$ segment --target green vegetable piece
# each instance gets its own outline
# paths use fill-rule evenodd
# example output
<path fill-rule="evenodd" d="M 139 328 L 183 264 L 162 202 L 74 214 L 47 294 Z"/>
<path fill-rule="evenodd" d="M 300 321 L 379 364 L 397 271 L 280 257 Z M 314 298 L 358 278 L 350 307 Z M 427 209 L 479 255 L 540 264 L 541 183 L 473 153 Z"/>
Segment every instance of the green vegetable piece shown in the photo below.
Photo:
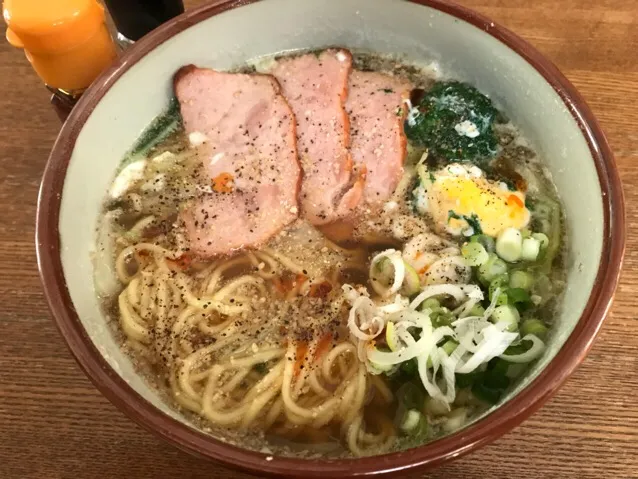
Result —
<path fill-rule="evenodd" d="M 511 263 L 516 262 L 521 258 L 522 252 L 522 236 L 519 230 L 512 228 L 507 228 L 502 231 L 499 234 L 496 241 L 496 252 L 502 259 Z"/>
<path fill-rule="evenodd" d="M 513 332 L 518 330 L 518 324 L 520 320 L 520 315 L 518 311 L 515 306 L 509 305 L 503 305 L 495 308 L 495 309 L 491 316 L 491 320 L 495 323 L 503 323 L 507 325 L 505 330 Z"/>
<path fill-rule="evenodd" d="M 491 281 L 489 286 L 488 293 L 489 300 L 492 301 L 497 288 L 500 290 L 500 296 L 505 294 L 509 280 L 509 276 L 507 272 L 499 276 Z M 506 301 L 502 304 L 507 304 L 507 295 L 504 299 L 500 299 L 500 301 Z"/>
<path fill-rule="evenodd" d="M 479 266 L 487 262 L 489 255 L 484 246 L 477 242 L 470 242 L 463 245 L 461 249 L 462 254 L 466 262 L 470 266 Z"/>
<path fill-rule="evenodd" d="M 482 234 L 482 230 L 478 216 L 474 212 L 470 216 L 464 215 L 459 215 L 452 210 L 448 210 L 448 224 L 450 219 L 465 220 L 468 226 L 468 227 L 472 228 L 472 232 L 469 234 Z"/>
<path fill-rule="evenodd" d="M 495 242 L 493 238 L 487 235 L 483 234 L 477 234 L 472 236 L 470 240 L 471 242 L 475 242 L 481 244 L 485 249 L 489 253 L 495 253 Z"/>
<path fill-rule="evenodd" d="M 466 215 L 463 216 L 467 223 L 473 230 L 474 234 L 479 234 L 479 235 L 483 233 L 478 216 L 474 213 L 472 213 L 469 217 Z"/>
<path fill-rule="evenodd" d="M 503 354 L 510 355 L 518 355 L 522 354 L 526 352 L 533 346 L 533 342 L 528 340 L 521 340 L 521 341 L 508 347 Z"/>
<path fill-rule="evenodd" d="M 449 326 L 457 319 L 448 308 L 442 307 L 437 310 L 433 311 L 430 316 L 431 321 L 434 328 L 445 326 Z"/>
<path fill-rule="evenodd" d="M 477 274 L 479 281 L 486 286 L 490 284 L 492 280 L 501 275 L 507 273 L 507 264 L 495 254 L 490 254 L 488 261 L 479 267 Z"/>
<path fill-rule="evenodd" d="M 393 322 L 388 322 L 386 325 L 386 332 L 385 339 L 386 337 L 386 342 L 390 350 L 394 352 L 398 350 L 400 346 L 399 340 L 396 333 L 396 328 Z"/>
<path fill-rule="evenodd" d="M 394 271 L 394 267 L 391 260 L 386 257 L 382 257 L 376 264 L 374 268 L 375 271 L 374 280 L 379 282 L 384 285 L 388 285 L 392 283 L 394 279 L 395 272 Z"/>
<path fill-rule="evenodd" d="M 534 283 L 534 278 L 530 273 L 521 270 L 517 270 L 512 272 L 509 279 L 509 286 L 512 288 L 519 288 L 528 291 L 531 289 Z"/>
<path fill-rule="evenodd" d="M 533 303 L 529 294 L 527 291 L 521 288 L 509 288 L 506 292 L 508 300 L 507 304 L 515 305 L 518 309 L 523 311 L 531 307 Z"/>
<path fill-rule="evenodd" d="M 546 336 L 548 331 L 548 327 L 540 320 L 536 319 L 528 319 L 523 321 L 520 327 L 521 335 L 524 336 L 530 334 L 532 334 L 542 339 Z"/>
<path fill-rule="evenodd" d="M 549 243 L 549 238 L 543 233 L 532 233 L 531 237 L 539 241 L 541 249 L 544 249 L 548 247 Z"/>
<path fill-rule="evenodd" d="M 421 412 L 415 409 L 410 409 L 404 414 L 400 424 L 400 430 L 405 434 L 411 436 L 420 436 L 423 434 L 427 433 L 427 420 Z"/>
<path fill-rule="evenodd" d="M 498 142 L 493 129 L 494 120 L 498 112 L 487 97 L 471 86 L 460 82 L 437 82 L 423 98 L 417 107 L 419 113 L 413 119 L 408 118 L 405 125 L 406 134 L 409 140 L 416 144 L 426 146 L 434 156 L 447 161 L 463 161 L 480 163 L 496 155 Z"/>
<path fill-rule="evenodd" d="M 541 244 L 540 241 L 534 238 L 525 238 L 522 242 L 521 259 L 525 261 L 535 261 L 539 256 Z"/>
<path fill-rule="evenodd" d="M 443 344 L 442 348 L 449 357 L 454 351 L 455 351 L 459 344 L 459 343 L 453 340 L 448 340 Z"/>
<path fill-rule="evenodd" d="M 469 316 L 483 316 L 485 313 L 485 309 L 482 305 L 478 304 L 476 304 L 471 308 L 469 312 Z"/>
<path fill-rule="evenodd" d="M 415 269 L 410 265 L 404 261 L 405 270 L 405 274 L 402 286 L 402 293 L 408 296 L 412 296 L 420 292 L 420 279 Z"/>
<path fill-rule="evenodd" d="M 419 308 L 420 311 L 427 309 L 434 311 L 438 310 L 441 306 L 439 301 L 435 298 L 431 297 L 426 299 L 426 300 L 422 302 Z"/>
<path fill-rule="evenodd" d="M 463 217 L 459 215 L 452 210 L 449 210 L 448 213 L 448 223 L 450 219 L 454 219 L 461 220 Z"/>

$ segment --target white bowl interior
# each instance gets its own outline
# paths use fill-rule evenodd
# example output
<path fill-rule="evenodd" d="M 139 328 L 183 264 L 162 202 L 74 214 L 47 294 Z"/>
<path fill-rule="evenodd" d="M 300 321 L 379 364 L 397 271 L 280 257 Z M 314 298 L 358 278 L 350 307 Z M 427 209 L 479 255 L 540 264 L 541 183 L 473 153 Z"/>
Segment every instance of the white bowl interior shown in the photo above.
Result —
<path fill-rule="evenodd" d="M 240 65 L 249 59 L 282 51 L 336 45 L 404 56 L 407 61 L 422 64 L 437 61 L 442 71 L 475 85 L 490 96 L 523 132 L 544 159 L 558 188 L 566 213 L 569 244 L 567 288 L 562 309 L 544 357 L 535 364 L 526 378 L 505 400 L 514 396 L 545 367 L 562 346 L 577 323 L 591 292 L 601 257 L 603 226 L 601 192 L 597 174 L 587 143 L 572 116 L 558 95 L 539 73 L 514 52 L 487 33 L 449 15 L 411 3 L 397 0 L 268 0 L 226 12 L 195 25 L 160 45 L 124 74 L 99 103 L 82 129 L 74 149 L 64 185 L 59 226 L 64 274 L 74 306 L 88 335 L 113 369 L 143 397 L 161 410 L 183 422 L 189 421 L 171 410 L 156 392 L 137 375 L 131 361 L 120 349 L 102 315 L 93 287 L 90 251 L 94 249 L 95 228 L 103 199 L 120 160 L 146 126 L 166 105 L 171 92 L 171 75 L 182 65 L 189 64 L 224 69 Z"/>

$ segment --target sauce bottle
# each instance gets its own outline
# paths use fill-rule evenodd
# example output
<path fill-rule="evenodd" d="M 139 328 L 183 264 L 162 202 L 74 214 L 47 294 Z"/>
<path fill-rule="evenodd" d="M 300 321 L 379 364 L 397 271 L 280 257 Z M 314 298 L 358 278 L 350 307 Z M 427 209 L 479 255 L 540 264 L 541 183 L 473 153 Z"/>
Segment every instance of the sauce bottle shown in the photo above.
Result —
<path fill-rule="evenodd" d="M 106 27 L 104 8 L 95 0 L 3 0 L 3 16 L 8 26 L 6 37 L 9 43 L 15 47 L 24 49 L 27 58 L 36 72 L 53 94 L 52 101 L 59 115 L 66 116 L 59 108 L 67 109 L 66 114 L 84 91 L 103 70 L 108 67 L 116 57 L 116 47 Z"/>
<path fill-rule="evenodd" d="M 184 5 L 182 0 L 104 0 L 118 31 L 117 38 L 120 45 L 125 47 L 138 40 L 146 34 L 170 19 L 184 12 Z"/>

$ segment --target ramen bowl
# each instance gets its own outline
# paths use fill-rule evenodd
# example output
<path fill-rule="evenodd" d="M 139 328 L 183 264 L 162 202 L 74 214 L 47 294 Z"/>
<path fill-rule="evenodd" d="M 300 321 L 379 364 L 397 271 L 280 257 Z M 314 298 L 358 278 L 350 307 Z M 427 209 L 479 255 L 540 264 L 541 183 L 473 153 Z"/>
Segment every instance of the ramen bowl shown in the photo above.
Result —
<path fill-rule="evenodd" d="M 625 238 L 624 209 L 621 187 L 611 150 L 600 127 L 580 95 L 554 65 L 519 37 L 476 13 L 443 1 L 342 0 L 336 3 L 317 0 L 214 1 L 170 21 L 131 47 L 84 95 L 63 126 L 43 175 L 37 215 L 37 250 L 41 278 L 54 319 L 76 360 L 101 392 L 132 419 L 179 448 L 244 471 L 280 477 L 351 477 L 430 468 L 481 447 L 516 426 L 543 404 L 584 359 L 610 307 L 621 267 Z M 171 95 L 173 73 L 186 63 L 225 70 L 262 56 L 302 49 L 315 49 L 333 45 L 397 56 L 404 61 L 433 67 L 470 83 L 489 95 L 523 132 L 544 159 L 564 206 L 567 244 L 567 287 L 545 352 L 520 383 L 495 406 L 457 432 L 418 447 L 383 455 L 352 459 L 308 459 L 276 456 L 243 448 L 199 429 L 189 417 L 178 412 L 139 374 L 108 326 L 93 288 L 93 267 L 89 251 L 94 250 L 95 229 L 105 194 L 122 157 L 151 120 L 161 112 Z"/>

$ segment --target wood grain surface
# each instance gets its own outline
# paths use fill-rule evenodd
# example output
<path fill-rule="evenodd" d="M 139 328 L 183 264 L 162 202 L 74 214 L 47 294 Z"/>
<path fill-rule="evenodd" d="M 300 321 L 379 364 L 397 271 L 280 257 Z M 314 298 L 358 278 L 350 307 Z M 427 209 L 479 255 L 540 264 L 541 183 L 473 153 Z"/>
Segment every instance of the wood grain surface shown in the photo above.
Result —
<path fill-rule="evenodd" d="M 617 158 L 628 204 L 628 245 L 624 271 L 613 309 L 589 357 L 552 400 L 521 426 L 494 443 L 426 475 L 411 477 L 452 478 L 638 478 L 638 319 L 638 207 L 638 86 L 638 0 L 467 0 L 462 3 L 485 14 L 523 36 L 554 61 L 583 94 L 605 129 Z M 48 95 L 21 52 L 1 41 L 0 50 L 0 478 L 220 478 L 243 479 L 248 477 L 173 449 L 131 422 L 97 392 L 75 363 L 50 318 L 39 283 L 33 242 L 36 199 L 41 173 L 60 125 L 48 101 Z M 202 2 L 186 1 L 188 8 Z"/>

